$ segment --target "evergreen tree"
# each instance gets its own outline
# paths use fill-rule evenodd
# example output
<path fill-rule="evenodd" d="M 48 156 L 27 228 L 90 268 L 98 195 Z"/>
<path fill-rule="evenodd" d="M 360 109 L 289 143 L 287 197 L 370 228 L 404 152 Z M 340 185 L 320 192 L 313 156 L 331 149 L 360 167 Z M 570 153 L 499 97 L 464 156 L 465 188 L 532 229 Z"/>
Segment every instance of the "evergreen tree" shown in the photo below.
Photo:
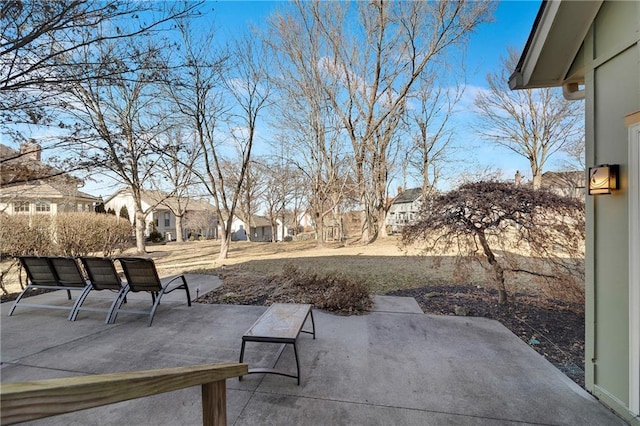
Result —
<path fill-rule="evenodd" d="M 119 217 L 124 218 L 128 220 L 130 220 L 130 218 L 128 210 L 126 206 L 124 205 L 120 208 Z"/>

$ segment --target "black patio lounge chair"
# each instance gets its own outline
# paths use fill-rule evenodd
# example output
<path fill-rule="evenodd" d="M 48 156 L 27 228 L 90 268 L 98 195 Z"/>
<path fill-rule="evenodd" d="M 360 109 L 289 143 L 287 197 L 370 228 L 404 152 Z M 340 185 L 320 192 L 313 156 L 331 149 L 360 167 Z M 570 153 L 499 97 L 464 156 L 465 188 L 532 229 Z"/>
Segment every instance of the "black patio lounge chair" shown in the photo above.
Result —
<path fill-rule="evenodd" d="M 13 314 L 18 305 L 25 306 L 42 308 L 70 310 L 69 320 L 77 307 L 78 301 L 86 299 L 86 294 L 91 290 L 91 286 L 88 281 L 84 279 L 74 258 L 60 257 L 28 256 L 20 256 L 19 259 L 27 274 L 29 283 L 16 299 L 9 313 L 9 317 Z M 29 292 L 35 289 L 60 290 L 66 290 L 68 300 L 72 300 L 71 291 L 75 290 L 82 291 L 77 300 L 71 305 L 48 305 L 23 302 L 23 297 Z"/>
<path fill-rule="evenodd" d="M 118 293 L 108 310 L 104 309 L 83 307 L 82 305 L 88 294 L 88 292 L 80 296 L 83 298 L 78 300 L 76 309 L 70 316 L 70 321 L 75 321 L 80 310 L 81 311 L 108 312 L 104 323 L 108 323 L 113 311 L 119 300 L 119 296 L 125 285 L 122 281 L 111 258 L 101 257 L 88 257 L 84 256 L 79 258 L 89 279 L 92 289 L 97 291 L 108 290 L 113 291 Z M 126 297 L 123 302 L 126 303 Z"/>
<path fill-rule="evenodd" d="M 143 314 L 149 314 L 148 326 L 151 326 L 156 311 L 164 294 L 167 294 L 179 289 L 185 290 L 187 299 L 188 306 L 191 306 L 190 292 L 184 275 L 179 275 L 174 277 L 164 284 L 160 280 L 153 260 L 145 258 L 124 258 L 117 258 L 121 265 L 127 281 L 127 283 L 119 295 L 117 304 L 112 313 L 110 323 L 114 323 L 119 312 Z M 119 309 L 128 292 L 150 292 L 153 304 L 150 311 L 143 311 L 125 310 Z M 171 284 L 176 280 L 180 280 L 181 284 L 175 286 Z"/>

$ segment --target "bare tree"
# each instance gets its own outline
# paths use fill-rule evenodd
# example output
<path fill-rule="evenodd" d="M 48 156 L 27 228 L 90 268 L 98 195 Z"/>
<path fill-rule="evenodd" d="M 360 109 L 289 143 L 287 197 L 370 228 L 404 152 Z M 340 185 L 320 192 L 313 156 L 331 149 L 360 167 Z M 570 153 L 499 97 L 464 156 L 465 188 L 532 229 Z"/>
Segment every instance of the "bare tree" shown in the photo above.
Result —
<path fill-rule="evenodd" d="M 83 75 L 93 73 L 93 67 L 86 64 L 95 64 L 98 74 L 110 74 L 109 78 L 94 79 L 78 77 L 66 89 L 67 99 L 71 108 L 70 113 L 76 121 L 75 126 L 79 130 L 74 138 L 74 148 L 79 156 L 88 160 L 94 170 L 102 170 L 114 176 L 130 190 L 134 201 L 134 220 L 136 231 L 136 244 L 138 252 L 145 253 L 146 212 L 142 205 L 142 194 L 145 184 L 149 183 L 159 157 L 155 145 L 155 137 L 164 131 L 163 118 L 155 114 L 159 111 L 156 94 L 158 90 L 155 83 L 161 79 L 165 65 L 161 58 L 162 44 L 155 40 L 143 44 L 141 40 L 127 39 L 123 42 L 93 45 L 84 49 L 85 59 L 80 58 L 74 72 Z"/>
<path fill-rule="evenodd" d="M 277 140 L 281 143 L 277 148 L 282 158 L 285 154 L 290 163 L 296 166 L 298 172 L 295 176 L 300 177 L 306 192 L 306 197 L 315 227 L 315 235 L 318 245 L 323 245 L 325 236 L 324 229 L 325 219 L 342 199 L 342 190 L 349 175 L 347 156 L 341 133 L 341 123 L 339 118 L 331 109 L 329 101 L 320 84 L 321 79 L 318 64 L 324 60 L 314 31 L 310 31 L 309 38 L 305 44 L 296 38 L 283 38 L 278 35 L 285 32 L 281 25 L 287 25 L 286 21 L 275 19 L 273 24 L 275 35 L 268 35 L 267 41 L 270 42 L 279 66 L 278 71 L 272 78 L 279 89 L 280 96 L 277 121 L 273 125 L 281 130 Z M 303 198 L 295 197 L 298 201 Z"/>
<path fill-rule="evenodd" d="M 66 1 L 32 0 L 26 1 L 14 0 L 2 2 L 0 7 L 0 129 L 19 142 L 24 137 L 17 123 L 52 126 L 65 129 L 65 121 L 58 118 L 56 113 L 67 108 L 66 100 L 60 98 L 60 87 L 72 83 L 80 83 L 90 80 L 110 78 L 114 68 L 98 67 L 94 61 L 83 64 L 78 58 L 87 59 L 85 52 L 99 45 L 118 43 L 124 40 L 159 31 L 166 27 L 168 22 L 176 18 L 189 16 L 197 10 L 199 3 L 163 3 L 147 1 L 117 0 L 70 0 Z M 75 69 L 79 66 L 92 68 L 90 73 L 80 73 Z"/>
<path fill-rule="evenodd" d="M 311 63 L 309 79 L 317 84 L 333 111 L 340 119 L 345 137 L 351 142 L 354 176 L 359 189 L 361 206 L 364 211 L 362 239 L 367 242 L 385 234 L 384 222 L 388 172 L 388 158 L 392 145 L 398 140 L 394 136 L 406 107 L 407 95 L 429 62 L 433 60 L 447 47 L 463 42 L 465 35 L 486 18 L 491 5 L 487 2 L 444 1 L 438 2 L 392 2 L 374 1 L 357 3 L 354 11 L 349 3 L 323 2 L 296 2 L 294 11 L 275 20 L 272 25 L 278 37 L 272 39 L 274 47 L 292 63 L 298 60 L 302 52 L 317 51 L 319 60 Z"/>
<path fill-rule="evenodd" d="M 284 240 L 285 236 L 285 230 L 287 223 L 286 219 L 287 209 L 291 202 L 296 202 L 299 193 L 300 171 L 292 162 L 288 161 L 281 151 L 280 155 L 271 156 L 265 166 L 265 174 L 266 180 L 263 195 L 264 204 L 266 211 L 266 215 L 270 222 L 272 230 L 272 241 Z M 278 219 L 283 226 L 281 235 L 277 235 L 278 227 Z"/>
<path fill-rule="evenodd" d="M 168 191 L 171 199 L 157 200 L 169 209 L 176 219 L 176 242 L 183 242 L 183 220 L 187 212 L 190 200 L 191 190 L 194 184 L 194 175 L 193 170 L 201 157 L 201 145 L 193 139 L 186 142 L 180 129 L 172 129 L 164 135 L 159 135 L 157 150 L 163 153 L 159 158 L 157 164 L 157 172 L 153 175 L 152 183 L 157 189 Z"/>
<path fill-rule="evenodd" d="M 475 99 L 479 122 L 476 129 L 484 138 L 527 159 L 531 168 L 533 188 L 540 188 L 543 170 L 550 158 L 559 152 L 575 146 L 577 142 L 581 142 L 583 137 L 582 114 L 583 105 L 578 102 L 568 101 L 563 98 L 560 90 L 548 88 L 511 91 L 508 86 L 509 71 L 514 68 L 517 61 L 517 53 L 511 48 L 507 59 L 503 59 L 500 71 L 487 75 L 487 82 L 490 89 L 486 92 L 479 92 Z"/>
<path fill-rule="evenodd" d="M 187 21 L 178 21 L 183 47 L 180 51 L 181 55 L 178 59 L 180 65 L 167 81 L 166 89 L 177 114 L 183 117 L 185 125 L 189 128 L 202 152 L 202 163 L 198 163 L 192 170 L 206 192 L 214 198 L 214 205 L 218 219 L 226 229 L 226 223 L 223 218 L 224 207 L 220 203 L 220 194 L 224 184 L 223 163 L 216 134 L 222 115 L 227 110 L 222 92 L 223 82 L 222 74 L 226 70 L 228 58 L 224 52 L 217 52 L 212 49 L 200 49 L 202 45 L 212 46 L 214 37 L 213 31 L 198 37 Z M 228 243 L 226 243 L 226 233 L 223 233 L 220 258 L 226 258 L 226 254 L 222 255 L 223 248 L 228 252 Z M 222 180 L 218 182 L 218 176 L 222 176 Z"/>
<path fill-rule="evenodd" d="M 416 171 L 422 183 L 422 197 L 424 201 L 436 186 L 442 174 L 444 166 L 453 162 L 450 155 L 454 148 L 452 144 L 454 132 L 451 126 L 451 120 L 455 108 L 462 96 L 463 90 L 460 84 L 454 84 L 453 86 L 443 85 L 443 81 L 438 78 L 443 74 L 431 69 L 437 65 L 429 64 L 425 73 L 421 75 L 409 103 L 406 114 L 407 125 L 411 143 L 406 151 L 406 165 Z"/>
<path fill-rule="evenodd" d="M 458 189 L 434 197 L 424 207 L 418 222 L 405 228 L 403 232 L 403 243 L 408 244 L 420 241 L 426 244 L 425 252 L 438 255 L 455 251 L 459 260 L 472 258 L 478 260 L 491 270 L 498 291 L 500 304 L 507 304 L 507 273 L 523 273 L 543 279 L 553 287 L 577 297 L 584 294 L 584 271 L 583 267 L 585 230 L 584 205 L 580 200 L 509 183 L 493 182 L 478 182 L 461 185 Z M 536 267 L 537 263 L 527 264 L 527 256 L 544 261 L 547 269 Z"/>
<path fill-rule="evenodd" d="M 260 208 L 260 201 L 265 191 L 266 177 L 266 170 L 265 166 L 261 161 L 255 160 L 251 160 L 247 166 L 244 180 L 241 184 L 241 194 L 236 211 L 236 216 L 247 224 L 251 223 L 252 218 L 257 214 Z M 235 181 L 240 175 L 240 164 L 234 161 L 227 161 L 225 164 L 226 173 L 225 174 L 229 182 L 229 187 L 235 187 Z"/>
<path fill-rule="evenodd" d="M 228 254 L 228 249 L 231 239 L 231 224 L 239 199 L 242 194 L 242 186 L 245 180 L 251 159 L 252 152 L 256 137 L 259 116 L 265 108 L 269 108 L 272 91 L 272 86 L 268 76 L 269 70 L 268 57 L 264 55 L 263 46 L 247 36 L 237 42 L 234 49 L 238 53 L 235 58 L 231 73 L 225 82 L 228 90 L 235 101 L 235 117 L 237 125 L 231 134 L 236 146 L 236 150 L 239 154 L 238 158 L 240 170 L 236 184 L 230 188 L 229 197 L 226 189 L 219 192 L 218 204 L 224 207 L 226 215 L 223 219 L 223 232 L 220 258 L 226 258 Z M 219 173 L 218 182 L 224 185 L 224 177 Z"/>
<path fill-rule="evenodd" d="M 266 75 L 266 68 L 257 46 L 247 38 L 237 44 L 234 50 L 238 53 L 231 62 L 225 53 L 216 53 L 209 49 L 201 49 L 202 45 L 212 45 L 213 33 L 207 35 L 199 41 L 193 36 L 193 30 L 184 23 L 180 23 L 184 46 L 184 54 L 181 74 L 173 80 L 178 82 L 170 85 L 170 92 L 178 112 L 188 120 L 203 153 L 203 167 L 193 170 L 208 193 L 212 196 L 222 228 L 221 243 L 219 259 L 227 259 L 231 239 L 231 226 L 239 201 L 249 165 L 256 134 L 258 115 L 267 106 L 270 90 Z M 221 120 L 224 111 L 227 120 L 225 124 L 229 143 L 225 146 L 218 139 L 223 128 Z M 228 161 L 237 161 L 239 171 L 236 176 L 226 175 Z M 231 160 L 231 153 L 238 153 L 237 158 Z"/>

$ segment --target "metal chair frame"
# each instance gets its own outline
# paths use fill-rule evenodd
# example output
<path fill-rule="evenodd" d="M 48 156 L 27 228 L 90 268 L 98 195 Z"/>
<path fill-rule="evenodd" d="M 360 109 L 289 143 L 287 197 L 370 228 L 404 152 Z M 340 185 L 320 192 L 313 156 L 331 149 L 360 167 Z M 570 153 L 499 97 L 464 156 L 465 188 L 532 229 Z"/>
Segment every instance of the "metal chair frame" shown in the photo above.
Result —
<path fill-rule="evenodd" d="M 174 277 L 164 284 L 160 280 L 153 260 L 145 258 L 127 257 L 116 258 L 120 263 L 126 278 L 127 283 L 120 292 L 114 303 L 114 308 L 107 323 L 115 323 L 117 316 L 119 312 L 148 315 L 148 326 L 151 326 L 157 309 L 164 295 L 179 289 L 185 290 L 187 299 L 188 306 L 191 306 L 191 300 L 190 293 L 187 282 L 183 274 Z M 150 292 L 152 300 L 152 306 L 149 311 L 133 310 L 122 310 L 121 306 L 129 292 Z M 182 283 L 170 289 L 171 284 L 179 279 Z"/>

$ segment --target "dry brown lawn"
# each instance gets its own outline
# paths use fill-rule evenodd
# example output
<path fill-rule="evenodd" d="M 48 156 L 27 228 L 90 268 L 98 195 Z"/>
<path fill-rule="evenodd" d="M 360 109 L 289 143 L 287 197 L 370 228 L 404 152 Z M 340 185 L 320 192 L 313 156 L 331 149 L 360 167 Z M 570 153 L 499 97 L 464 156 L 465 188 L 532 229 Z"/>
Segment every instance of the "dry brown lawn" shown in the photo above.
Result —
<path fill-rule="evenodd" d="M 397 237 L 391 237 L 366 245 L 355 244 L 349 245 L 334 243 L 319 247 L 315 241 L 305 241 L 277 243 L 232 242 L 228 259 L 218 260 L 219 242 L 213 240 L 176 243 L 148 247 L 149 255 L 155 260 L 161 274 L 189 273 L 216 273 L 217 268 L 233 267 L 243 271 L 261 274 L 280 274 L 284 265 L 291 264 L 302 270 L 308 270 L 321 273 L 337 273 L 365 283 L 374 294 L 384 294 L 390 291 L 433 285 L 466 284 L 480 286 L 491 286 L 484 269 L 476 263 L 457 264 L 454 257 L 442 256 L 438 257 L 424 256 L 415 248 L 401 248 Z M 510 290 L 534 292 L 524 277 L 511 277 Z"/>
<path fill-rule="evenodd" d="M 192 241 L 181 243 L 172 242 L 161 245 L 147 245 L 147 255 L 156 261 L 160 276 L 182 273 L 194 273 L 217 274 L 219 269 L 233 266 L 235 270 L 261 274 L 280 274 L 285 264 L 291 264 L 302 270 L 323 273 L 337 273 L 366 284 L 373 294 L 383 294 L 395 290 L 416 288 L 424 286 L 460 284 L 487 287 L 492 287 L 485 270 L 478 264 L 473 262 L 456 263 L 455 257 L 443 256 L 422 256 L 417 248 L 400 248 L 398 237 L 389 237 L 368 245 L 328 243 L 320 248 L 315 241 L 301 241 L 273 243 L 232 242 L 228 259 L 219 260 L 219 240 Z M 510 277 L 509 289 L 511 293 L 520 292 L 535 293 L 536 289 L 523 277 Z M 8 278 L 6 287 L 11 292 L 21 291 L 16 276 Z M 129 249 L 124 255 L 135 255 L 134 249 Z"/>

